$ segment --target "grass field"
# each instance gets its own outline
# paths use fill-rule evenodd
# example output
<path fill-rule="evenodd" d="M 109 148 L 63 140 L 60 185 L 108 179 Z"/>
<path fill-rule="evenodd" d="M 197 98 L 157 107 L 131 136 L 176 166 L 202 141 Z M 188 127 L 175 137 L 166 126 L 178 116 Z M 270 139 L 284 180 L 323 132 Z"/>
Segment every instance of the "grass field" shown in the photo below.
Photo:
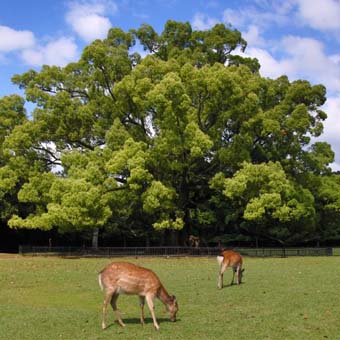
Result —
<path fill-rule="evenodd" d="M 217 262 L 215 258 L 137 258 L 123 259 L 153 269 L 158 275 L 170 294 L 176 294 L 180 308 L 176 323 L 171 323 L 163 305 L 157 299 L 156 306 L 156 315 L 160 325 L 160 332 L 154 330 L 148 309 L 146 308 L 146 326 L 141 326 L 139 322 L 139 305 L 137 296 L 120 296 L 117 303 L 127 327 L 122 328 L 115 322 L 112 310 L 108 310 L 108 327 L 105 331 L 101 330 L 102 293 L 98 287 L 97 274 L 106 264 L 111 263 L 111 259 L 72 259 L 10 256 L 0 255 L 0 339 L 12 340 L 35 339 L 39 340 L 54 339 L 206 339 L 340 339 L 340 309 L 339 296 L 340 274 L 340 257 L 320 257 L 265 259 L 245 258 L 245 269 L 244 284 L 228 286 L 232 274 L 230 268 L 224 275 L 225 288 L 217 290 Z"/>

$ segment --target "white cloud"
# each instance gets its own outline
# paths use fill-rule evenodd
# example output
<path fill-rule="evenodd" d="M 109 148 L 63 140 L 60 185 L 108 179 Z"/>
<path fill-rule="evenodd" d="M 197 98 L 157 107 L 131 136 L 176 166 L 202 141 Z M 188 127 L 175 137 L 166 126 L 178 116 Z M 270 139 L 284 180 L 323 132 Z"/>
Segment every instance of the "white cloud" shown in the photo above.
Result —
<path fill-rule="evenodd" d="M 330 165 L 330 166 L 333 171 L 340 171 L 340 164 L 339 162 L 335 162 Z"/>
<path fill-rule="evenodd" d="M 321 31 L 330 31 L 339 32 L 340 28 L 340 0 L 287 0 L 283 2 L 267 0 L 256 0 L 253 4 L 246 7 L 235 9 L 226 8 L 223 13 L 223 21 L 233 26 L 238 29 L 243 29 L 251 25 L 255 25 L 262 28 L 268 28 L 273 24 L 281 26 L 285 25 L 288 27 L 297 27 L 303 25 L 308 26 Z"/>
<path fill-rule="evenodd" d="M 70 4 L 69 9 L 66 15 L 66 21 L 72 28 L 81 38 L 87 42 L 90 42 L 98 38 L 101 39 L 105 38 L 109 29 L 113 26 L 112 25 L 107 15 L 113 14 L 117 11 L 117 7 L 114 2 L 102 0 L 103 1 L 91 2 L 82 2 L 78 3 L 74 2 Z"/>
<path fill-rule="evenodd" d="M 266 45 L 266 43 L 264 39 L 260 36 L 260 28 L 254 25 L 250 25 L 248 28 L 248 31 L 242 33 L 243 38 L 246 40 L 249 46 L 262 46 Z"/>
<path fill-rule="evenodd" d="M 223 13 L 223 22 L 231 24 L 235 27 L 242 30 L 242 35 L 248 43 L 245 55 L 257 58 L 261 65 L 260 73 L 264 76 L 274 78 L 283 74 L 288 75 L 291 80 L 298 79 L 307 79 L 314 84 L 321 83 L 327 87 L 327 91 L 332 94 L 337 93 L 340 88 L 340 54 L 331 54 L 326 52 L 326 44 L 314 38 L 289 35 L 274 38 L 272 32 L 278 32 L 278 25 L 289 28 L 304 25 L 308 25 L 320 30 L 331 29 L 340 29 L 340 0 L 286 0 L 283 7 L 275 1 L 269 0 L 256 0 L 251 6 L 235 9 L 226 8 Z"/>
<path fill-rule="evenodd" d="M 324 132 L 322 136 L 321 135 L 322 139 L 326 141 L 331 144 L 332 148 L 335 153 L 335 162 L 331 166 L 334 171 L 340 171 L 340 111 L 340 96 L 335 96 L 333 97 L 329 97 L 326 102 L 322 109 L 326 112 L 328 116 L 324 124 Z"/>
<path fill-rule="evenodd" d="M 197 30 L 207 30 L 211 28 L 219 22 L 219 20 L 214 18 L 210 17 L 207 15 L 200 13 L 196 13 L 192 22 L 192 27 Z"/>
<path fill-rule="evenodd" d="M 314 1 L 306 0 L 297 0 L 298 5 L 299 7 L 298 11 L 301 18 L 310 26 L 316 29 L 325 30 L 340 30 L 340 2 L 335 0 L 312 0 Z"/>
<path fill-rule="evenodd" d="M 266 77 L 275 78 L 281 75 L 286 74 L 291 80 L 300 79 L 304 79 L 308 80 L 314 84 L 322 84 L 326 86 L 327 90 L 331 93 L 335 93 L 339 91 L 340 87 L 340 55 L 326 55 L 323 43 L 315 39 L 307 38 L 303 38 L 295 36 L 284 37 L 269 49 L 264 49 L 256 43 L 256 39 L 253 39 L 253 46 L 257 45 L 260 47 L 248 47 L 244 55 L 259 59 L 261 67 L 260 71 L 262 75 Z"/>
<path fill-rule="evenodd" d="M 73 21 L 75 30 L 85 41 L 90 42 L 98 38 L 102 39 L 105 38 L 108 31 L 112 26 L 109 19 L 103 17 L 96 14 L 91 14 L 93 15 L 88 15 L 84 17 L 80 17 Z"/>
<path fill-rule="evenodd" d="M 323 110 L 327 113 L 328 117 L 324 124 L 325 128 L 325 133 L 329 139 L 336 141 L 336 144 L 340 146 L 340 97 L 329 97 L 326 102 L 323 108 Z M 340 148 L 339 150 L 339 157 L 340 155 Z"/>
<path fill-rule="evenodd" d="M 68 63 L 76 60 L 77 56 L 77 47 L 73 40 L 73 39 L 63 37 L 51 42 L 50 42 L 44 46 L 37 46 L 34 48 L 27 49 L 22 52 L 21 56 L 25 63 L 29 65 L 36 66 L 40 66 L 44 64 L 62 66 L 64 66 Z"/>
<path fill-rule="evenodd" d="M 276 4 L 268 4 L 265 2 L 260 9 L 253 6 L 242 8 L 236 10 L 228 8 L 223 11 L 223 23 L 230 24 L 237 29 L 241 29 L 250 25 L 255 25 L 259 27 L 267 27 L 272 24 L 281 25 L 291 22 L 293 18 L 291 14 L 292 6 L 292 2 L 287 0 L 285 6 L 283 6 Z"/>
<path fill-rule="evenodd" d="M 18 31 L 6 26 L 0 26 L 0 52 L 10 52 L 15 50 L 19 50 L 31 47 L 35 44 L 35 40 L 34 35 L 31 31 L 23 30 L 25 31 Z"/>
<path fill-rule="evenodd" d="M 229 24 L 237 28 L 243 27 L 247 20 L 248 14 L 249 16 L 249 12 L 248 10 L 244 12 L 231 9 L 225 9 L 223 13 L 223 22 L 229 25 Z"/>
<path fill-rule="evenodd" d="M 330 55 L 329 58 L 332 62 L 336 64 L 340 67 L 340 54 L 335 54 L 337 55 Z"/>
<path fill-rule="evenodd" d="M 20 31 L 4 26 L 0 26 L 0 63 L 5 64 L 10 64 L 11 60 L 9 55 L 6 54 L 14 51 L 19 52 L 18 54 L 24 62 L 25 64 L 33 66 L 40 66 L 44 64 L 63 66 L 69 62 L 76 59 L 77 55 L 77 47 L 72 39 L 63 37 L 50 42 L 43 46 L 38 44 L 34 35 L 31 31 L 25 30 Z"/>
<path fill-rule="evenodd" d="M 243 53 L 238 50 L 234 53 L 245 57 L 249 57 L 258 59 L 261 65 L 260 72 L 262 76 L 272 78 L 276 78 L 280 76 L 285 74 L 289 75 L 291 72 L 291 66 L 287 60 L 277 60 L 268 50 L 261 48 L 254 47 L 250 47 Z"/>
<path fill-rule="evenodd" d="M 308 80 L 319 83 L 323 83 L 331 91 L 338 91 L 340 87 L 340 65 L 336 62 L 335 55 L 333 57 L 326 55 L 323 44 L 319 41 L 315 39 L 292 36 L 290 36 L 283 38 L 281 45 L 284 51 L 289 55 L 290 59 L 287 59 L 291 67 L 291 72 L 293 77 L 304 77 L 308 76 Z"/>

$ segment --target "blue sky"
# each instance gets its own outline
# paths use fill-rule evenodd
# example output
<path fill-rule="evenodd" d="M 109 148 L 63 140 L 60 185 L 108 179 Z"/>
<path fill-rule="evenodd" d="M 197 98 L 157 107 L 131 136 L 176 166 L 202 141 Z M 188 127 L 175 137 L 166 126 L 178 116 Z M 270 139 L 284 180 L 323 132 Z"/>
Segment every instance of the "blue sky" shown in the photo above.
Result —
<path fill-rule="evenodd" d="M 77 60 L 83 48 L 96 38 L 104 38 L 109 27 L 119 27 L 125 30 L 138 27 L 143 23 L 150 23 L 159 33 L 168 19 L 180 21 L 189 21 L 194 29 L 207 29 L 218 23 L 225 23 L 241 31 L 248 44 L 245 54 L 260 60 L 262 76 L 274 78 L 286 73 L 290 80 L 305 79 L 314 84 L 323 83 L 327 88 L 327 101 L 323 108 L 327 112 L 328 117 L 321 140 L 329 142 L 336 153 L 336 161 L 331 167 L 336 170 L 340 169 L 340 0 L 237 0 L 134 0 L 76 0 L 72 1 L 30 0 L 2 0 L 0 4 L 0 96 L 16 93 L 21 94 L 18 88 L 10 83 L 13 74 L 22 73 L 31 68 L 39 70 L 42 64 L 47 64 L 63 66 L 69 62 Z"/>

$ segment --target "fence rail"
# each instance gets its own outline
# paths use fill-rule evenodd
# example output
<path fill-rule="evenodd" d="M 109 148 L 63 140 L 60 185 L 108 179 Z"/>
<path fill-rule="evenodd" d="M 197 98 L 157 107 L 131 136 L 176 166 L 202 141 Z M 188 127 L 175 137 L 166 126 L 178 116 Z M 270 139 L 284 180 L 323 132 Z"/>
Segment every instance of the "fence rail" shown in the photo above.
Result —
<path fill-rule="evenodd" d="M 24 246 L 19 246 L 19 254 L 23 255 L 38 256 L 73 256 L 96 257 L 141 256 L 215 256 L 220 253 L 220 249 L 216 247 L 201 247 L 197 248 L 187 247 L 100 247 L 96 248 L 84 247 L 46 247 Z M 300 256 L 333 256 L 333 248 L 327 247 L 329 248 L 233 248 L 245 256 L 256 257 L 277 257 Z"/>

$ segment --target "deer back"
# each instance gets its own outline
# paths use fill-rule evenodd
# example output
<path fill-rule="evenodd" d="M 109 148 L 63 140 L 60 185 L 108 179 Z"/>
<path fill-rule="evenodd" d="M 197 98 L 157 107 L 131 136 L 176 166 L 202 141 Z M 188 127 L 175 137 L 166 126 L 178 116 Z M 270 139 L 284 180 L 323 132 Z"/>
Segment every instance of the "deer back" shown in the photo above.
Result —
<path fill-rule="evenodd" d="M 219 262 L 221 266 L 222 264 L 228 266 L 233 267 L 242 266 L 242 264 L 243 262 L 241 254 L 232 250 L 226 250 L 222 252 L 220 256 L 218 256 L 218 262 Z"/>
<path fill-rule="evenodd" d="M 154 272 L 150 270 L 131 263 L 123 262 L 113 262 L 101 271 L 99 275 L 99 282 L 103 290 L 110 290 L 114 291 L 118 294 L 136 294 L 142 296 L 149 294 L 156 296 L 161 288 L 162 286 L 160 280 Z"/>

